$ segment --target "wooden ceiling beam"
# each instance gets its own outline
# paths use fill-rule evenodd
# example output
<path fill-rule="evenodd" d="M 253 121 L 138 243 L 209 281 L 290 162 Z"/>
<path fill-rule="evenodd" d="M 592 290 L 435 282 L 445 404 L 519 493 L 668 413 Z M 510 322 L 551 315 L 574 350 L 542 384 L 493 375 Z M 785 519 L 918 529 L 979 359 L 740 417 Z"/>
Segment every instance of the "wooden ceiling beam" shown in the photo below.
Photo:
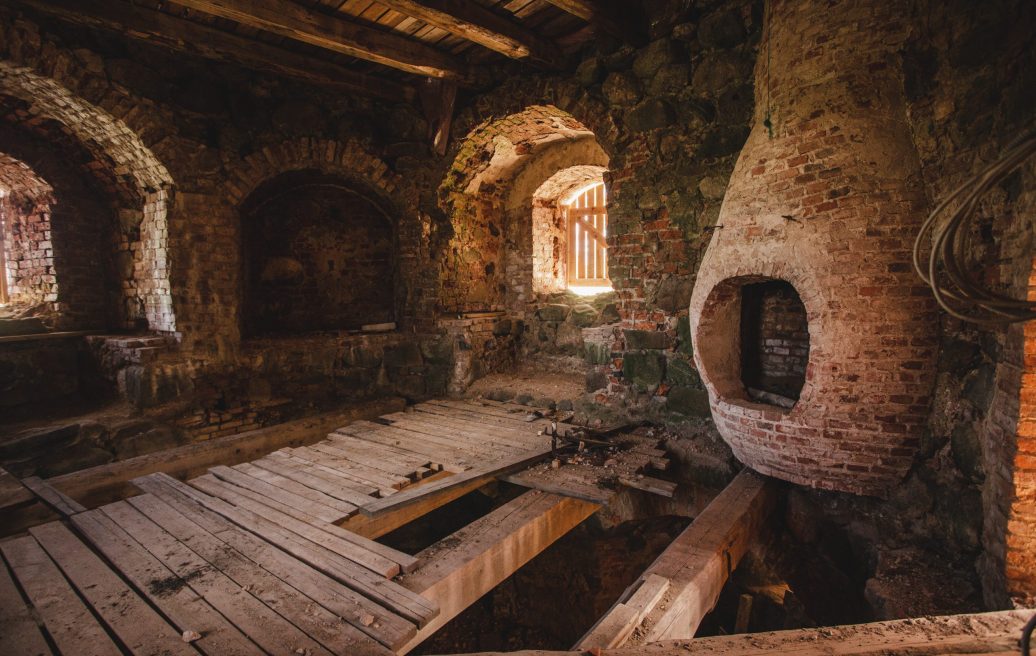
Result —
<path fill-rule="evenodd" d="M 419 75 L 440 78 L 461 78 L 467 76 L 464 64 L 456 58 L 421 42 L 393 33 L 374 29 L 303 7 L 288 0 L 177 0 L 177 4 L 211 15 L 235 21 L 246 26 L 277 34 L 290 39 Z"/>
<path fill-rule="evenodd" d="M 626 4 L 619 5 L 625 11 L 618 11 L 601 0 L 546 0 L 551 4 L 566 12 L 591 23 L 596 27 L 624 41 L 639 45 L 646 43 L 646 32 L 643 25 L 642 17 L 633 15 L 633 10 Z"/>
<path fill-rule="evenodd" d="M 157 11 L 114 0 L 17 0 L 23 5 L 72 23 L 109 30 L 159 46 L 213 60 L 231 62 L 245 67 L 299 79 L 318 85 L 347 90 L 363 95 L 395 102 L 412 102 L 416 95 L 415 89 L 390 80 L 367 76 L 331 63 L 318 60 L 275 46 L 259 42 Z"/>
<path fill-rule="evenodd" d="M 551 41 L 543 38 L 524 26 L 470 0 L 379 0 L 380 4 L 406 15 L 420 20 L 458 36 L 515 59 L 533 59 L 553 66 L 558 64 L 561 54 L 557 45 Z"/>

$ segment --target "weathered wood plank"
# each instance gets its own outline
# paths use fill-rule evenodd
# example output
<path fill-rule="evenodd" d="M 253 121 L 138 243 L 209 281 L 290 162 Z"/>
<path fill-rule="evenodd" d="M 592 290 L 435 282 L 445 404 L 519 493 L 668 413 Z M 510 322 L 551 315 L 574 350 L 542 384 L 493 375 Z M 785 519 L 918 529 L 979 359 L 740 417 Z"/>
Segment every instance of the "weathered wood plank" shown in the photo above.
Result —
<path fill-rule="evenodd" d="M 416 627 L 330 578 L 257 537 L 239 528 L 212 511 L 171 489 L 165 491 L 162 499 L 149 494 L 131 498 L 127 502 L 242 586 L 248 586 L 267 603 L 274 603 L 277 598 L 291 600 L 286 612 L 297 625 L 304 626 L 322 642 L 335 642 L 326 633 L 337 635 L 337 648 L 344 653 L 371 654 L 384 653 L 372 640 L 377 640 L 390 648 L 400 645 L 416 631 Z M 291 612 L 303 608 L 306 615 L 295 617 Z M 364 621 L 365 617 L 375 618 L 369 624 Z M 331 612 L 330 620 L 324 610 Z"/>
<path fill-rule="evenodd" d="M 203 474 L 209 467 L 217 465 L 231 465 L 254 460 L 280 448 L 310 444 L 321 440 L 331 431 L 360 418 L 373 417 L 402 408 L 405 402 L 398 398 L 373 400 L 337 411 L 287 422 L 269 427 L 133 458 L 47 479 L 47 483 L 88 507 L 94 507 L 130 496 L 136 492 L 130 480 L 150 473 L 161 472 L 183 479 Z"/>
<path fill-rule="evenodd" d="M 209 475 L 190 480 L 190 484 L 208 494 L 228 502 L 240 509 L 249 511 L 296 535 L 333 552 L 386 578 L 390 578 L 400 573 L 401 569 L 398 563 L 341 538 L 327 529 L 298 519 L 275 508 L 252 500 L 238 493 L 232 486 Z"/>
<path fill-rule="evenodd" d="M 504 505 L 417 555 L 426 563 L 418 572 L 403 579 L 403 584 L 437 602 L 441 610 L 439 617 L 419 632 L 400 653 L 405 653 L 415 647 L 454 617 L 596 511 L 599 506 L 584 501 L 531 491 Z"/>
<path fill-rule="evenodd" d="M 13 653 L 29 656 L 49 656 L 52 652 L 32 615 L 15 586 L 6 566 L 0 561 L 0 643 L 6 646 Z"/>
<path fill-rule="evenodd" d="M 145 596 L 169 618 L 181 632 L 192 630 L 202 636 L 192 644 L 203 652 L 215 656 L 223 654 L 244 654 L 259 648 L 228 621 L 179 577 L 110 518 L 100 510 L 92 510 L 77 515 L 71 520 L 81 532 L 132 583 L 139 593 Z"/>
<path fill-rule="evenodd" d="M 559 48 L 553 43 L 539 36 L 519 23 L 480 5 L 462 0 L 381 0 L 381 4 L 412 17 L 515 59 L 530 58 L 550 64 L 556 64 L 560 57 Z"/>
<path fill-rule="evenodd" d="M 309 541 L 246 509 L 233 506 L 161 474 L 155 474 L 135 481 L 141 488 L 158 496 L 168 495 L 170 489 L 199 503 L 234 523 L 330 576 L 364 596 L 422 627 L 438 613 L 438 609 L 427 600 L 320 545 Z"/>
<path fill-rule="evenodd" d="M 57 647 L 62 653 L 95 656 L 118 656 L 121 652 L 87 608 L 58 569 L 34 538 L 25 536 L 0 543 L 1 551 Z M 0 641 L 12 654 L 50 654 L 51 650 L 23 604 L 21 597 L 8 576 L 6 568 L 0 566 L 0 634 Z"/>
<path fill-rule="evenodd" d="M 425 44 L 393 33 L 374 29 L 349 21 L 313 11 L 285 0 L 182 0 L 178 4 L 215 16 L 235 21 L 247 26 L 276 34 L 290 39 L 419 75 L 433 77 L 466 77 L 465 65 L 452 56 Z"/>
<path fill-rule="evenodd" d="M 358 507 L 369 502 L 372 493 L 376 493 L 377 489 L 372 487 L 360 488 L 345 485 L 343 481 L 337 480 L 328 480 L 317 472 L 299 466 L 298 462 L 286 457 L 274 457 L 270 456 L 253 462 L 252 465 L 266 470 L 332 497 L 352 504 Z"/>
<path fill-rule="evenodd" d="M 748 470 L 743 470 L 667 548 L 626 591 L 620 599 L 577 644 L 577 649 L 585 649 L 621 646 L 636 627 L 641 624 L 648 628 L 644 640 L 648 642 L 692 637 L 705 614 L 713 608 L 730 572 L 735 568 L 751 544 L 757 539 L 777 495 L 772 482 Z M 639 621 L 632 628 L 628 626 L 630 612 L 624 603 L 651 581 L 655 581 L 655 576 L 668 581 L 669 585 L 664 595 L 657 597 L 649 595 L 635 611 Z M 608 619 L 613 611 L 621 617 L 616 620 Z"/>
<path fill-rule="evenodd" d="M 1002 611 L 976 614 L 918 618 L 854 625 L 699 638 L 692 640 L 668 641 L 644 645 L 599 650 L 600 656 L 668 656 L 688 653 L 703 656 L 928 656 L 955 654 L 969 654 L 973 656 L 1010 656 L 1018 653 L 1017 642 L 1023 625 L 1031 616 L 1031 611 Z M 586 651 L 523 650 L 509 653 L 505 656 L 583 656 Z M 504 656 L 501 652 L 484 652 L 467 656 Z"/>
<path fill-rule="evenodd" d="M 84 545 L 61 523 L 53 522 L 37 527 L 30 528 L 30 532 L 62 571 L 78 592 L 91 606 L 131 652 L 135 654 L 152 654 L 159 653 L 191 655 L 197 652 L 182 640 L 181 633 L 168 623 L 134 592 L 89 549 Z"/>
<path fill-rule="evenodd" d="M 377 500 L 361 507 L 361 511 L 365 516 L 375 517 L 421 501 L 425 498 L 459 486 L 466 485 L 474 481 L 489 481 L 496 477 L 522 468 L 539 461 L 551 453 L 549 444 L 544 447 L 529 450 L 521 454 L 489 463 L 480 467 L 475 467 L 465 472 L 453 475 L 430 485 L 417 487 L 400 492 L 391 497 Z"/>
<path fill-rule="evenodd" d="M 338 521 L 355 513 L 357 507 L 333 499 L 349 509 L 345 513 L 308 497 L 304 497 L 255 477 L 235 468 L 218 466 L 209 469 L 210 474 L 236 487 L 244 495 L 264 502 L 276 508 L 287 508 L 303 514 L 308 518 L 331 522 Z M 266 471 L 259 468 L 253 468 L 260 471 Z"/>
<path fill-rule="evenodd" d="M 396 102 L 411 102 L 415 96 L 415 90 L 385 78 L 368 76 L 334 64 L 316 59 L 279 47 L 144 7 L 126 3 L 116 3 L 105 0 L 17 0 L 24 4 L 73 23 L 115 31 L 122 35 L 179 52 L 186 52 L 217 61 L 232 61 L 251 69 L 298 78 L 317 84 Z"/>
<path fill-rule="evenodd" d="M 322 654 L 330 653 L 305 633 L 223 573 L 138 511 L 123 501 L 102 508 L 103 512 L 202 597 L 268 653 L 291 653 L 298 649 L 308 650 Z M 282 600 L 276 607 L 283 611 L 287 602 Z"/>
<path fill-rule="evenodd" d="M 38 477 L 33 476 L 22 480 L 23 484 L 36 496 L 61 515 L 67 517 L 86 510 L 84 506 L 68 496 L 62 493 Z"/>
<path fill-rule="evenodd" d="M 340 517 L 347 517 L 356 512 L 356 506 L 347 502 L 335 498 L 301 484 L 293 480 L 249 463 L 242 463 L 232 468 L 252 478 L 262 481 L 305 500 L 304 507 L 316 504 L 328 507 L 334 512 L 339 513 Z"/>

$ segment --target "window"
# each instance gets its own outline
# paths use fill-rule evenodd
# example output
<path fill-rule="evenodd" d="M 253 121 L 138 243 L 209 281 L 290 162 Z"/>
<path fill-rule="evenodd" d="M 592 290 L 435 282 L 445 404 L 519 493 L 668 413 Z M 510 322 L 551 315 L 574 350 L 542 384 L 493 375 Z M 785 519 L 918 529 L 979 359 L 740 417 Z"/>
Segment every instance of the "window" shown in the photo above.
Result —
<path fill-rule="evenodd" d="M 593 288 L 592 291 L 604 291 L 611 286 L 608 276 L 607 249 L 607 214 L 606 207 L 607 197 L 604 182 L 599 182 L 578 191 L 566 205 L 568 228 L 568 252 L 567 281 L 570 289 Z"/>

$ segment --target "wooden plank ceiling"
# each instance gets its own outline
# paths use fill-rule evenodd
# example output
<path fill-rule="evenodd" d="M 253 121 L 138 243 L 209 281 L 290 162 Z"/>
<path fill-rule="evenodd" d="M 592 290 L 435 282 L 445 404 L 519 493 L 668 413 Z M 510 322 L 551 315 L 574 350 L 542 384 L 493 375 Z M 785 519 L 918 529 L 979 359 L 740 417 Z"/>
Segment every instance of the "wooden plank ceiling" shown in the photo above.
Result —
<path fill-rule="evenodd" d="M 563 68 L 565 57 L 598 30 L 629 36 L 636 32 L 614 10 L 631 7 L 626 0 L 618 3 L 601 0 L 179 0 L 15 0 L 21 4 L 66 20 L 105 28 L 171 48 L 313 81 L 348 87 L 366 95 L 411 101 L 415 98 L 414 88 L 428 78 L 449 80 L 463 87 L 472 79 L 472 68 L 511 58 L 541 68 Z"/>

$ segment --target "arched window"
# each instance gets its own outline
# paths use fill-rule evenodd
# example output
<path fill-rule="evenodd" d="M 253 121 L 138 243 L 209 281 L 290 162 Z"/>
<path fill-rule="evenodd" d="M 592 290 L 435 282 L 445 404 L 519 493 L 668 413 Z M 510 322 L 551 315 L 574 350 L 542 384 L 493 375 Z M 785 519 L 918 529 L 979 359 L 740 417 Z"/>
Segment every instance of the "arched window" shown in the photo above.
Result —
<path fill-rule="evenodd" d="M 611 284 L 608 275 L 607 247 L 608 219 L 606 208 L 607 194 L 604 182 L 598 182 L 579 190 L 565 203 L 568 226 L 568 288 L 577 290 L 581 288 L 610 288 Z"/>

